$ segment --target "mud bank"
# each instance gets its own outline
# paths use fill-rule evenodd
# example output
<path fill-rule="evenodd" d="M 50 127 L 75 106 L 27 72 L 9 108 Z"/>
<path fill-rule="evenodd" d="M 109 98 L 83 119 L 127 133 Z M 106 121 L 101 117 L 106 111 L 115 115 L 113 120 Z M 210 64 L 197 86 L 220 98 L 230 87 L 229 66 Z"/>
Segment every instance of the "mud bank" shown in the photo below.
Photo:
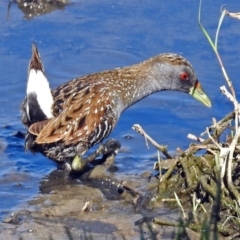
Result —
<path fill-rule="evenodd" d="M 105 166 L 98 166 L 86 177 L 74 179 L 69 178 L 68 174 L 58 170 L 54 171 L 41 181 L 39 189 L 41 191 L 31 200 L 18 207 L 18 209 L 5 217 L 3 221 L 0 225 L 0 239 L 80 239 L 86 236 L 91 236 L 95 239 L 123 239 L 122 235 L 127 239 L 140 239 L 140 229 L 142 229 L 146 238 L 150 238 L 152 233 L 158 239 L 171 239 L 175 229 L 171 227 L 165 226 L 161 227 L 151 222 L 151 219 L 158 216 L 169 221 L 178 219 L 179 214 L 177 210 L 171 210 L 162 204 L 160 208 L 154 201 L 155 192 L 159 180 L 147 172 L 140 175 L 126 175 L 114 173 L 109 173 L 104 170 Z"/>

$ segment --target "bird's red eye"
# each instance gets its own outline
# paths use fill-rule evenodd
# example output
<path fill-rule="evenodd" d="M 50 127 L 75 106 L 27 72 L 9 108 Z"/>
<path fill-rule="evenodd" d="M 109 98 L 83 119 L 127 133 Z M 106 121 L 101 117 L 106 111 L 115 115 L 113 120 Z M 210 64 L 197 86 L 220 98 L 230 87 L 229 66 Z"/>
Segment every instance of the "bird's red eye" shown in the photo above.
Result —
<path fill-rule="evenodd" d="M 180 80 L 185 81 L 189 79 L 189 77 L 188 73 L 184 72 L 183 71 L 180 75 Z"/>

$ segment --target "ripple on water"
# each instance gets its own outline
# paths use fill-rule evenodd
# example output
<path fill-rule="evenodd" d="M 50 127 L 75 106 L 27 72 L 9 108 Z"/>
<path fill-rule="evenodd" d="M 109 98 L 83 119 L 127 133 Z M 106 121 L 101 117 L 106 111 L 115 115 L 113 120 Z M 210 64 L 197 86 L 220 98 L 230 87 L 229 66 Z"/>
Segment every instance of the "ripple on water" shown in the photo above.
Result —
<path fill-rule="evenodd" d="M 12 207 L 20 204 L 24 204 L 26 200 L 31 199 L 33 195 L 37 194 L 39 191 L 39 182 L 42 177 L 52 169 L 51 162 L 40 155 L 35 156 L 35 157 L 31 154 L 26 154 L 24 150 L 24 141 L 23 136 L 17 129 L 22 129 L 19 124 L 14 125 L 9 125 L 2 127 L 0 135 L 0 144 L 1 148 L 0 157 L 1 158 L 0 165 L 0 184 L 1 188 L 0 195 L 1 202 L 0 211 L 0 219 L 2 219 L 5 215 L 13 210 Z"/>

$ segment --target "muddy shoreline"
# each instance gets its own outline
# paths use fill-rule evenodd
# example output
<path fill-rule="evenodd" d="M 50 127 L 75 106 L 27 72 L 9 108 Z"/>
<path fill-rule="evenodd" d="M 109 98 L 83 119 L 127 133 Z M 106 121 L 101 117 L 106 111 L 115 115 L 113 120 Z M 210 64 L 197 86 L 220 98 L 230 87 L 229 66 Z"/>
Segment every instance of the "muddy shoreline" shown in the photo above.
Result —
<path fill-rule="evenodd" d="M 144 229 L 144 237 L 151 237 L 147 223 L 151 223 L 151 228 L 158 239 L 171 239 L 175 228 L 166 226 L 160 226 L 152 223 L 151 218 L 159 216 L 170 221 L 179 219 L 179 210 L 166 208 L 161 202 L 160 206 L 154 202 L 154 191 L 151 190 L 156 188 L 158 182 L 157 178 L 151 175 L 150 171 L 141 174 L 129 175 L 114 173 L 110 173 L 104 170 L 105 166 L 101 165 L 95 168 L 90 174 L 88 179 L 73 179 L 69 178 L 68 174 L 59 170 L 55 170 L 42 180 L 39 187 L 40 193 L 35 196 L 29 201 L 16 208 L 17 210 L 5 217 L 0 225 L 0 239 L 41 239 L 72 239 L 79 239 L 83 235 L 91 236 L 95 239 L 122 239 L 122 235 L 129 239 L 140 239 L 140 228 Z M 96 178 L 95 170 L 98 173 Z M 101 178 L 99 173 L 102 173 Z"/>

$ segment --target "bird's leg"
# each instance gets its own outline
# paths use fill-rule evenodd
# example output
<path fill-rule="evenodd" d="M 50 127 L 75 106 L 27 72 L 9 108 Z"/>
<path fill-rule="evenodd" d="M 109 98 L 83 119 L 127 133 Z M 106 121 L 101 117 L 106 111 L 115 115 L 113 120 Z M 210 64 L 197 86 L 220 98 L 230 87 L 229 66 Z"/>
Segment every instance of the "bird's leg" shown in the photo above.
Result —
<path fill-rule="evenodd" d="M 99 156 L 103 154 L 104 154 L 105 151 L 104 146 L 105 145 L 100 145 L 97 150 L 93 152 L 93 153 L 89 155 L 85 158 L 83 158 L 79 153 L 79 155 L 77 154 L 74 158 L 72 162 L 71 166 L 74 171 L 79 171 L 83 169 L 86 165 L 94 160 Z"/>
<path fill-rule="evenodd" d="M 82 156 L 76 155 L 73 160 L 71 165 L 73 170 L 78 171 L 82 170 L 88 163 L 90 163 L 98 157 L 102 155 L 102 162 L 105 162 L 106 167 L 109 168 L 113 164 L 115 157 L 119 150 L 121 146 L 119 142 L 113 139 L 109 139 L 105 144 L 101 144 L 96 151 L 86 157 L 87 158 L 82 158 Z"/>
<path fill-rule="evenodd" d="M 104 144 L 107 151 L 103 154 L 102 159 L 102 161 L 108 170 L 114 163 L 115 159 L 115 158 L 121 147 L 121 145 L 119 141 L 112 139 L 110 139 Z"/>
<path fill-rule="evenodd" d="M 57 169 L 59 170 L 70 171 L 72 169 L 70 164 L 66 162 L 62 162 L 60 163 L 56 162 L 57 164 Z"/>

